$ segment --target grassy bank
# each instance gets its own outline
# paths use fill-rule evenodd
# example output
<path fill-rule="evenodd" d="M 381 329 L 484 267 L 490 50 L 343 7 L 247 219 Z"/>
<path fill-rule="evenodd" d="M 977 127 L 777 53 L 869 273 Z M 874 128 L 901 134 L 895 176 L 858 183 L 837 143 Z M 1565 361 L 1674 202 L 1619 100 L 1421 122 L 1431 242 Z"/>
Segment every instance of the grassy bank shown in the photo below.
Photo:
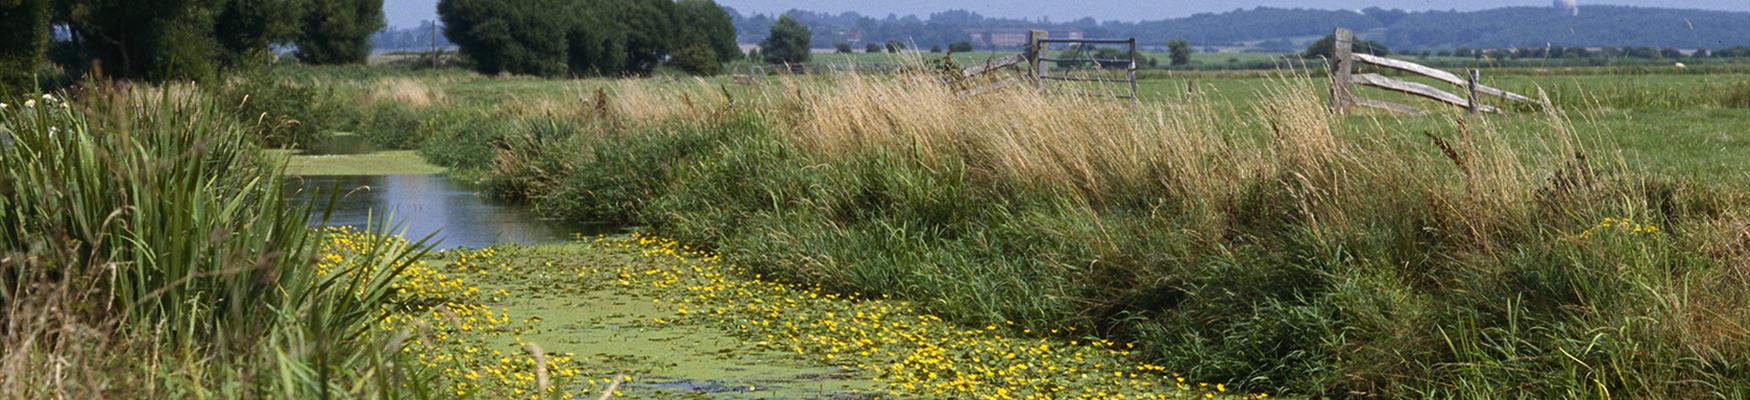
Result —
<path fill-rule="evenodd" d="M 283 121 L 263 116 L 260 124 L 242 124 L 232 108 L 195 87 L 148 88 L 135 85 L 95 83 L 74 100 L 55 95 L 0 101 L 0 292 L 0 398 L 514 398 L 595 396 L 607 378 L 583 374 L 565 353 L 543 353 L 534 343 L 497 341 L 530 328 L 487 304 L 491 296 L 462 278 L 490 268 L 479 261 L 491 252 L 442 252 L 428 265 L 424 243 L 385 236 L 385 222 L 368 231 L 310 229 L 326 215 L 319 200 L 309 207 L 289 200 L 283 157 L 270 155 L 259 147 Z"/>
<path fill-rule="evenodd" d="M 954 96 L 923 78 L 852 78 L 782 81 L 746 95 L 708 89 L 670 91 L 629 82 L 556 103 L 559 131 L 501 138 L 493 171 L 498 193 L 530 199 L 548 213 L 576 220 L 648 225 L 690 243 L 707 245 L 756 272 L 837 290 L 894 296 L 967 325 L 1036 332 L 1067 328 L 1136 341 L 1143 352 L 1170 369 L 1249 390 L 1347 397 L 1681 397 L 1745 395 L 1749 295 L 1741 283 L 1745 199 L 1741 192 L 1688 180 L 1650 175 L 1619 152 L 1614 140 L 1581 130 L 1557 109 L 1501 119 L 1425 118 L 1410 123 L 1337 121 L 1324 114 L 1316 86 L 1294 78 L 1276 81 L 1256 101 L 1234 105 L 1217 99 L 1166 101 L 1134 110 L 1101 101 L 1039 97 L 1019 92 L 972 98 Z"/>

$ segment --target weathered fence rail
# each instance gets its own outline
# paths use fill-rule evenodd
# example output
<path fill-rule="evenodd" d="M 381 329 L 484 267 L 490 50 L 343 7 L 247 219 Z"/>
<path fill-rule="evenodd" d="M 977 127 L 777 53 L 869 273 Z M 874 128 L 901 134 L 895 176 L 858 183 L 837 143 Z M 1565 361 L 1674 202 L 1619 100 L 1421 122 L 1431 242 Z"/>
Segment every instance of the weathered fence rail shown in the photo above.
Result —
<path fill-rule="evenodd" d="M 1031 31 L 1026 51 L 1010 55 L 991 57 L 978 64 L 959 69 L 957 77 L 951 69 L 941 80 L 963 95 L 979 95 L 1026 83 L 1035 85 L 1041 93 L 1050 93 L 1048 82 L 1080 82 L 1101 85 L 1119 85 L 1122 89 L 1101 92 L 1087 91 L 1065 91 L 1064 95 L 1126 99 L 1137 105 L 1138 98 L 1137 74 L 1139 56 L 1136 39 L 1050 39 L 1045 31 Z M 871 69 L 850 64 L 841 69 L 831 64 L 824 68 L 819 64 L 793 64 L 769 65 L 751 64 L 744 73 L 737 73 L 735 81 L 742 84 L 756 84 L 770 73 L 805 74 L 860 72 Z M 1093 51 L 1095 45 L 1124 45 L 1123 58 L 1114 58 L 1110 53 L 1103 57 L 1099 51 Z M 1051 44 L 1068 44 L 1072 50 L 1067 57 L 1049 57 Z M 1097 72 L 1121 71 L 1120 76 L 1097 76 L 1091 73 L 1082 75 L 1073 74 L 1080 66 L 1093 66 L 1081 69 Z M 1026 72 L 1004 76 L 994 74 L 1001 71 L 1014 71 L 1013 67 L 1026 63 Z M 1052 71 L 1049 63 L 1066 66 L 1064 71 Z"/>
<path fill-rule="evenodd" d="M 1332 80 L 1329 106 L 1332 112 L 1340 115 L 1348 113 L 1353 105 L 1411 114 L 1421 113 L 1416 107 L 1381 100 L 1361 98 L 1355 95 L 1354 85 L 1373 87 L 1422 97 L 1477 112 L 1498 112 L 1496 108 L 1482 104 L 1478 95 L 1489 95 L 1516 102 L 1530 101 L 1529 97 L 1480 84 L 1479 70 L 1471 69 L 1468 79 L 1449 72 L 1406 61 L 1353 52 L 1354 34 L 1350 29 L 1336 28 L 1334 36 L 1330 76 Z M 1468 96 L 1447 92 L 1426 84 L 1395 79 L 1375 73 L 1354 74 L 1354 68 L 1357 63 L 1395 70 L 1422 76 L 1467 89 Z"/>

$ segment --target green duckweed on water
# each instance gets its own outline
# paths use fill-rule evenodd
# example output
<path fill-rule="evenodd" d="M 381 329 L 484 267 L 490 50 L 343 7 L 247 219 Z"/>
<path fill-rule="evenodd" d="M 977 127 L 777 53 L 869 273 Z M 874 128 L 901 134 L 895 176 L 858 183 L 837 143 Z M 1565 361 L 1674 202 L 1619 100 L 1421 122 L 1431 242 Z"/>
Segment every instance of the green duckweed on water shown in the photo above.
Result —
<path fill-rule="evenodd" d="M 448 169 L 426 162 L 416 151 L 406 150 L 397 150 L 352 154 L 297 154 L 287 151 L 273 151 L 287 160 L 287 173 L 291 175 L 312 176 L 361 175 L 419 175 L 444 173 Z"/>
<path fill-rule="evenodd" d="M 1232 397 L 1222 385 L 1199 384 L 1132 356 L 1128 345 L 1090 338 L 1079 340 L 1042 338 L 1046 332 L 1014 331 L 1007 326 L 963 327 L 950 324 L 901 302 L 828 293 L 815 288 L 771 282 L 719 262 L 718 257 L 667 240 L 635 236 L 604 237 L 556 245 L 510 246 L 440 253 L 429 266 L 447 279 L 475 296 L 487 323 L 459 332 L 457 359 L 480 358 L 485 361 L 460 363 L 490 370 L 482 374 L 462 368 L 446 371 L 446 376 L 460 376 L 459 394 L 488 396 L 500 394 L 520 397 L 536 392 L 534 363 L 515 361 L 529 358 L 533 348 L 564 363 L 548 363 L 551 392 L 568 397 L 598 397 L 618 375 L 630 377 L 616 389 L 629 398 L 1188 398 Z M 440 309 L 431 324 L 471 323 L 479 319 L 443 315 Z M 1054 337 L 1073 337 L 1075 333 L 1061 332 Z"/>

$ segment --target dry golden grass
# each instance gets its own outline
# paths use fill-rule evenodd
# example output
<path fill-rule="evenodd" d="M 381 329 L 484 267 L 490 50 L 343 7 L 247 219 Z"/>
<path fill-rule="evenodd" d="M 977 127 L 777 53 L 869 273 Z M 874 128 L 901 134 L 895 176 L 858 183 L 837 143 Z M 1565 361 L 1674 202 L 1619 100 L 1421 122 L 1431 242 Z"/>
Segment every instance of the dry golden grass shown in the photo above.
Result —
<path fill-rule="evenodd" d="M 1179 182 L 1208 183 L 1208 169 L 1196 166 L 1230 152 L 1224 137 L 1234 130 L 1219 123 L 1204 105 L 1171 105 L 1131 108 L 1128 103 L 1096 98 L 1038 96 L 1025 89 L 1005 90 L 978 96 L 961 95 L 927 75 L 888 77 L 849 75 L 826 84 L 786 80 L 778 94 L 766 96 L 769 103 L 793 103 L 766 110 L 794 110 L 794 116 L 778 118 L 795 122 L 785 133 L 811 150 L 830 156 L 882 148 L 916 155 L 924 162 L 935 163 L 948 156 L 957 157 L 984 173 L 999 175 L 1010 181 L 1080 194 L 1095 202 L 1117 189 L 1163 179 Z"/>
<path fill-rule="evenodd" d="M 528 108 L 563 115 L 600 115 L 634 125 L 708 121 L 735 106 L 765 116 L 795 143 L 828 160 L 870 150 L 908 155 L 930 165 L 952 159 L 1003 182 L 1065 193 L 1086 204 L 1100 204 L 1128 190 L 1172 194 L 1172 200 L 1191 206 L 1231 205 L 1247 183 L 1274 178 L 1286 184 L 1300 206 L 1299 216 L 1338 230 L 1352 223 L 1349 214 L 1360 207 L 1396 207 L 1402 204 L 1357 204 L 1356 198 L 1422 198 L 1433 192 L 1440 201 L 1417 206 L 1445 208 L 1455 229 L 1482 242 L 1486 233 L 1526 218 L 1523 207 L 1540 190 L 1550 190 L 1552 179 L 1580 179 L 1610 168 L 1620 158 L 1586 157 L 1587 146 L 1559 111 L 1548 112 L 1548 131 L 1533 137 L 1511 137 L 1484 118 L 1452 117 L 1451 131 L 1410 138 L 1379 125 L 1346 126 L 1325 111 L 1323 96 L 1309 76 L 1281 75 L 1252 115 L 1210 96 L 1132 106 L 1127 102 L 1102 98 L 1040 95 L 1024 86 L 973 96 L 962 95 L 925 72 L 887 76 L 856 74 L 770 78 L 733 107 L 720 89 L 702 81 L 674 83 L 649 79 L 612 81 L 605 89 L 578 89 L 571 100 L 531 100 Z M 1374 192 L 1398 193 L 1405 196 L 1354 196 Z"/>
<path fill-rule="evenodd" d="M 442 92 L 434 88 L 427 82 L 423 80 L 404 77 L 383 78 L 369 84 L 366 98 L 373 102 L 391 102 L 403 104 L 415 108 L 423 108 L 447 102 L 447 96 Z"/>

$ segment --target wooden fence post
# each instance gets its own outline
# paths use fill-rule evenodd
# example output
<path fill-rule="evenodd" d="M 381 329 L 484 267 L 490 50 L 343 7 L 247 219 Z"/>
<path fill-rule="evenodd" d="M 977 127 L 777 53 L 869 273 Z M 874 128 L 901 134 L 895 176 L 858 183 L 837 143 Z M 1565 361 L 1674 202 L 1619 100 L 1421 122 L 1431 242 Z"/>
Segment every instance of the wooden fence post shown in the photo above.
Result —
<path fill-rule="evenodd" d="M 1470 69 L 1468 82 L 1469 104 L 1469 113 L 1474 115 L 1480 112 L 1479 96 L 1478 94 L 1479 90 L 1480 72 L 1478 69 Z"/>
<path fill-rule="evenodd" d="M 437 69 L 440 65 L 441 50 L 438 45 L 438 28 L 436 23 L 433 23 L 431 31 L 432 64 L 432 68 Z"/>
<path fill-rule="evenodd" d="M 1130 62 L 1128 68 L 1128 77 L 1130 85 L 1130 93 L 1133 107 L 1140 104 L 1137 76 L 1138 65 L 1137 60 L 1139 56 L 1136 39 L 1133 37 L 1128 41 Z"/>
<path fill-rule="evenodd" d="M 1047 56 L 1048 49 L 1042 41 L 1049 37 L 1049 32 L 1041 30 L 1033 30 L 1029 32 L 1029 37 L 1027 50 L 1029 65 L 1029 72 L 1036 83 L 1038 89 L 1042 91 L 1045 89 L 1045 80 L 1044 80 L 1046 64 L 1041 60 Z"/>
<path fill-rule="evenodd" d="M 1352 47 L 1354 36 L 1351 30 L 1339 27 L 1334 31 L 1333 58 L 1331 65 L 1330 109 L 1332 113 L 1339 116 L 1348 114 L 1350 107 L 1354 104 L 1351 98 L 1352 70 Z"/>

